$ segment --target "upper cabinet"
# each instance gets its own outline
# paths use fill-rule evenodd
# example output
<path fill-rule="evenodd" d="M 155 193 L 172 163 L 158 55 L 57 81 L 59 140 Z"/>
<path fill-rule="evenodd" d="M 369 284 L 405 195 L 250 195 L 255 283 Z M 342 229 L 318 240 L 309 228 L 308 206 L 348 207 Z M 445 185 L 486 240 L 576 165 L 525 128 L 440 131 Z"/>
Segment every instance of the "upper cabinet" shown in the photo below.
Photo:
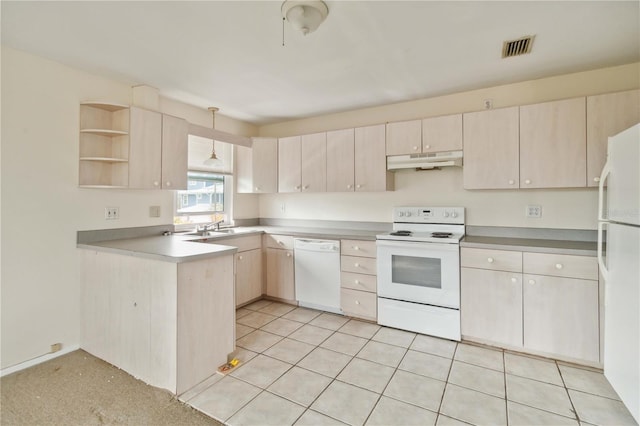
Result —
<path fill-rule="evenodd" d="M 125 105 L 96 102 L 84 102 L 80 106 L 79 185 L 85 187 L 123 188 L 128 187 L 129 169 L 129 107 Z"/>
<path fill-rule="evenodd" d="M 394 188 L 394 174 L 388 171 L 386 167 L 385 142 L 385 125 L 375 125 L 373 126 L 361 127 L 354 129 L 354 151 L 355 159 L 354 166 L 355 186 L 354 190 L 359 192 L 392 191 Z"/>
<path fill-rule="evenodd" d="M 420 153 L 422 149 L 422 120 L 411 120 L 413 121 L 394 122 L 386 124 L 386 155 L 402 155 Z"/>
<path fill-rule="evenodd" d="M 494 189 L 519 188 L 519 107 L 512 107 L 464 114 L 464 156 L 463 179 L 465 189 Z"/>
<path fill-rule="evenodd" d="M 354 166 L 355 142 L 354 129 L 343 129 L 345 130 L 332 131 L 326 132 L 327 181 L 327 192 L 350 192 L 354 191 L 355 183 Z"/>
<path fill-rule="evenodd" d="M 301 136 L 278 138 L 278 192 L 300 192 L 301 188 Z"/>
<path fill-rule="evenodd" d="M 608 137 L 612 136 L 640 122 L 640 89 L 587 97 L 587 186 L 598 186 L 602 169 L 606 161 Z"/>
<path fill-rule="evenodd" d="M 463 149 L 463 125 L 462 114 L 457 114 L 423 119 L 422 122 L 422 153 L 431 153 L 449 151 L 459 151 Z"/>
<path fill-rule="evenodd" d="M 327 159 L 326 132 L 318 133 L 301 136 L 301 192 L 326 192 L 327 170 Z"/>
<path fill-rule="evenodd" d="M 160 113 L 135 107 L 130 107 L 131 113 L 129 172 L 129 187 L 139 189 L 186 189 L 187 183 L 188 124 L 185 120 Z"/>
<path fill-rule="evenodd" d="M 236 146 L 236 157 L 237 163 L 236 167 L 237 189 L 237 193 L 276 193 L 278 184 L 278 139 L 271 137 L 256 137 L 252 139 L 252 147 Z"/>
<path fill-rule="evenodd" d="M 520 187 L 525 188 L 586 187 L 586 102 L 585 97 L 571 99 L 530 105 L 520 107 Z"/>

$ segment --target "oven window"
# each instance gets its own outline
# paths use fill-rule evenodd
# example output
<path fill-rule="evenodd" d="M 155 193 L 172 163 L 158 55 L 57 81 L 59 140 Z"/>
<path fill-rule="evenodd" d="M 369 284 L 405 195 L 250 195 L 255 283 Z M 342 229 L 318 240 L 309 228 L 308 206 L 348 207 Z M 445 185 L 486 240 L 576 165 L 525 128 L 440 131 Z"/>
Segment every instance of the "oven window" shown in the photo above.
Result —
<path fill-rule="evenodd" d="M 437 258 L 432 258 L 392 255 L 392 282 L 395 283 L 438 289 L 442 289 L 441 270 L 441 259 Z"/>

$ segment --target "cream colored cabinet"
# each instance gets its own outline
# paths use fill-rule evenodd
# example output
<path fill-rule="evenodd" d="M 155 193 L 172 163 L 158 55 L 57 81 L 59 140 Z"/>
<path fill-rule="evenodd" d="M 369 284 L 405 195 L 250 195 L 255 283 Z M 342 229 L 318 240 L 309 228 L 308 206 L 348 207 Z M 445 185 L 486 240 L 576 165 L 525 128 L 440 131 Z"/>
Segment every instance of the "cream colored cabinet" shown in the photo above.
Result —
<path fill-rule="evenodd" d="M 129 168 L 129 187 L 137 189 L 186 189 L 187 181 L 188 125 L 186 120 L 131 106 Z"/>
<path fill-rule="evenodd" d="M 79 168 L 79 186 L 84 187 L 119 188 L 124 188 L 128 187 L 129 171 L 129 124 L 130 114 L 128 106 L 118 104 L 95 102 L 85 102 L 80 105 Z"/>
<path fill-rule="evenodd" d="M 483 342 L 522 348 L 523 342 L 522 326 L 523 322 L 522 303 L 522 252 L 466 248 L 461 248 L 461 333 L 465 338 L 478 339 Z"/>
<path fill-rule="evenodd" d="M 386 124 L 386 155 L 402 155 L 420 153 L 422 150 L 422 120 L 410 120 L 412 121 L 394 122 Z"/>
<path fill-rule="evenodd" d="M 326 133 L 327 171 L 326 175 L 327 179 L 327 192 L 353 192 L 355 188 L 355 134 L 354 129 L 343 129 L 345 130 L 330 131 Z"/>
<path fill-rule="evenodd" d="M 284 193 L 287 192 L 301 192 L 301 136 L 278 138 L 278 192 Z"/>
<path fill-rule="evenodd" d="M 459 151 L 463 149 L 463 125 L 462 114 L 455 114 L 453 115 L 441 116 L 423 119 L 422 122 L 422 153 L 430 153 L 448 151 Z"/>
<path fill-rule="evenodd" d="M 306 135 L 301 136 L 301 192 L 326 192 L 327 182 L 327 157 L 326 132 Z"/>
<path fill-rule="evenodd" d="M 341 240 L 341 308 L 345 315 L 375 321 L 377 320 L 377 293 L 376 248 L 375 241 L 353 240 Z"/>
<path fill-rule="evenodd" d="M 519 107 L 511 107 L 464 114 L 463 126 L 464 148 L 463 185 L 465 189 L 496 189 L 519 188 L 520 184 L 519 179 Z"/>
<path fill-rule="evenodd" d="M 294 246 L 293 237 L 283 235 L 265 234 L 263 238 L 263 246 L 267 248 L 265 249 L 266 257 L 266 294 L 268 296 L 289 301 L 295 301 L 294 264 L 294 254 L 293 250 Z"/>
<path fill-rule="evenodd" d="M 569 99 L 524 106 L 520 106 L 520 188 L 543 188 L 586 187 L 586 102 L 585 97 Z"/>
<path fill-rule="evenodd" d="M 276 193 L 278 184 L 278 138 L 256 137 L 252 139 L 252 147 L 236 146 L 235 164 L 235 175 L 238 193 Z"/>
<path fill-rule="evenodd" d="M 354 129 L 355 161 L 354 165 L 355 183 L 354 191 L 358 192 L 371 192 L 392 191 L 394 188 L 394 174 L 388 171 L 386 167 L 385 140 L 385 125 L 375 125 L 373 126 L 361 127 Z"/>
<path fill-rule="evenodd" d="M 236 286 L 236 307 L 245 304 L 261 297 L 262 293 L 262 249 L 256 249 L 237 253 L 235 258 L 236 272 L 235 282 Z"/>
<path fill-rule="evenodd" d="M 124 370 L 151 385 L 166 389 L 175 394 L 181 394 L 216 373 L 216 368 L 227 360 L 227 355 L 235 349 L 235 319 L 233 279 L 233 254 L 190 262 L 176 263 L 81 249 L 82 321 L 81 347 L 88 352 Z"/>
<path fill-rule="evenodd" d="M 587 186 L 598 186 L 602 169 L 606 161 L 608 138 L 640 122 L 640 89 L 622 92 L 591 96 L 587 97 Z"/>

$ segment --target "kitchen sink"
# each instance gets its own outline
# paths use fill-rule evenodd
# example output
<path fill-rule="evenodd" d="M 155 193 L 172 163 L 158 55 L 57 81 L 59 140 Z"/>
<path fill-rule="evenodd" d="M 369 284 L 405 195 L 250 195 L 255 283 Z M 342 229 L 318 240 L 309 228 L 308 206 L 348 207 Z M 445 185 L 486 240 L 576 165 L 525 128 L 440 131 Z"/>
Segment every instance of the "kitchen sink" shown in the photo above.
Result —
<path fill-rule="evenodd" d="M 253 229 L 229 228 L 223 228 L 215 231 L 211 230 L 207 231 L 194 231 L 181 234 L 181 235 L 188 236 L 213 237 L 219 237 L 225 235 L 230 235 L 251 232 Z"/>

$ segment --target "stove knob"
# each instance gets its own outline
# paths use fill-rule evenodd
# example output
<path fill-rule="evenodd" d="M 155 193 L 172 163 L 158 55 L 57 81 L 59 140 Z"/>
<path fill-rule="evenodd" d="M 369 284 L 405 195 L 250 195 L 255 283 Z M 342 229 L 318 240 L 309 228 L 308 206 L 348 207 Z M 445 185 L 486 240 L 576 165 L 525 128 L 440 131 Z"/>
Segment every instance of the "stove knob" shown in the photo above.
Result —
<path fill-rule="evenodd" d="M 443 214 L 443 216 L 446 217 L 444 218 L 449 217 L 449 212 L 446 212 L 446 210 Z"/>
<path fill-rule="evenodd" d="M 451 215 L 452 218 L 455 218 L 459 215 L 455 212 L 452 212 Z"/>
<path fill-rule="evenodd" d="M 412 214 L 412 213 L 408 211 L 405 213 L 406 217 L 410 217 Z"/>
<path fill-rule="evenodd" d="M 399 217 L 404 217 L 404 212 L 400 211 L 398 214 Z"/>

